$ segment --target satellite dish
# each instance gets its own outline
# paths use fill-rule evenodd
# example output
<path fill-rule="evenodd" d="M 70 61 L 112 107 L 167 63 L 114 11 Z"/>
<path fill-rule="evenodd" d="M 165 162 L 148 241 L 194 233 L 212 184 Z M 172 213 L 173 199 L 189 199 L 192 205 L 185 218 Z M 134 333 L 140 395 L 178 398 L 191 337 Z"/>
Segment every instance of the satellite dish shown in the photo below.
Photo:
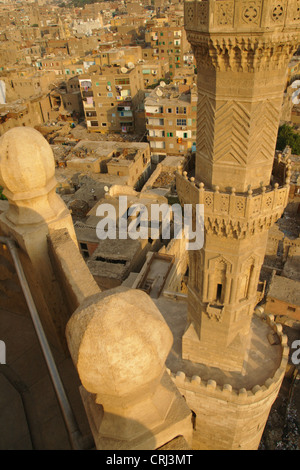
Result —
<path fill-rule="evenodd" d="M 166 85 L 167 84 L 163 81 L 161 81 L 160 84 L 160 86 L 165 87 Z"/>
<path fill-rule="evenodd" d="M 133 69 L 135 67 L 134 64 L 135 63 L 129 62 L 128 64 L 128 68 L 131 69 Z"/>
<path fill-rule="evenodd" d="M 300 85 L 300 80 L 296 80 L 292 83 L 291 87 L 295 89 L 299 87 Z"/>
<path fill-rule="evenodd" d="M 300 103 L 299 95 L 300 93 L 300 89 L 296 90 L 292 95 L 292 103 L 296 105 Z"/>
<path fill-rule="evenodd" d="M 129 70 L 125 67 L 122 67 L 121 70 L 122 73 L 127 73 L 128 71 Z"/>
<path fill-rule="evenodd" d="M 157 96 L 161 97 L 163 94 L 163 92 L 159 89 L 158 88 L 156 92 Z"/>

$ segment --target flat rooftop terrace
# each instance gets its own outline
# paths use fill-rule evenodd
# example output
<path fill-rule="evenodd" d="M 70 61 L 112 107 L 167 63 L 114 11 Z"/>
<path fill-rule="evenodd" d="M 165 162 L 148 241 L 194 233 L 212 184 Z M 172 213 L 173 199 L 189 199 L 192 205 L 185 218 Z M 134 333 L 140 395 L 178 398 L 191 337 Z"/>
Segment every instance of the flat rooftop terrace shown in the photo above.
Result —
<path fill-rule="evenodd" d="M 153 299 L 156 305 L 165 319 L 174 337 L 174 342 L 172 348 L 166 362 L 166 366 L 174 373 L 181 371 L 185 373 L 188 378 L 196 375 L 200 376 L 202 381 L 215 380 L 218 385 L 230 384 L 235 389 L 245 388 L 248 390 L 252 389 L 255 385 L 264 385 L 265 381 L 274 374 L 280 365 L 282 354 L 281 345 L 271 345 L 267 339 L 267 335 L 274 332 L 269 325 L 254 314 L 252 321 L 252 334 L 249 349 L 248 359 L 245 362 L 245 375 L 237 372 L 225 371 L 212 367 L 182 359 L 182 337 L 187 325 L 187 303 L 183 300 L 178 300 L 168 299 L 161 296 L 157 299 Z"/>

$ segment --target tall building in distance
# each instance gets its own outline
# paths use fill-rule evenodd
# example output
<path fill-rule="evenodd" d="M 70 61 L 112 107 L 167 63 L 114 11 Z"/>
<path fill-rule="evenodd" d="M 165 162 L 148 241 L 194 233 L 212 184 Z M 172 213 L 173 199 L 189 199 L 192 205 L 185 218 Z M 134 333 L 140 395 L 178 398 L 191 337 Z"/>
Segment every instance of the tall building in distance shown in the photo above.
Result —
<path fill-rule="evenodd" d="M 168 24 L 159 26 L 155 26 L 150 23 L 147 28 L 145 37 L 147 44 L 148 42 L 153 50 L 153 55 L 160 61 L 169 60 L 169 73 L 171 78 L 174 78 L 177 69 L 184 65 L 184 58 L 190 47 L 186 37 L 186 33 L 183 26 L 179 25 L 170 25 Z"/>
<path fill-rule="evenodd" d="M 144 86 L 140 69 L 135 67 L 131 69 L 124 67 L 105 67 L 101 68 L 97 67 L 92 71 L 80 76 L 80 86 L 83 102 L 84 111 L 88 130 L 105 133 L 111 132 L 124 133 L 132 132 L 138 128 L 139 124 L 137 117 L 137 113 L 142 107 L 143 99 L 144 95 L 142 90 Z"/>
<path fill-rule="evenodd" d="M 167 155 L 173 155 L 180 156 L 187 155 L 188 149 L 195 150 L 196 142 L 196 125 L 197 103 L 197 95 L 196 84 L 191 85 L 193 86 L 181 85 L 176 86 L 172 85 L 164 85 L 156 87 L 145 100 L 146 125 L 152 158 L 156 161 L 158 161 Z"/>

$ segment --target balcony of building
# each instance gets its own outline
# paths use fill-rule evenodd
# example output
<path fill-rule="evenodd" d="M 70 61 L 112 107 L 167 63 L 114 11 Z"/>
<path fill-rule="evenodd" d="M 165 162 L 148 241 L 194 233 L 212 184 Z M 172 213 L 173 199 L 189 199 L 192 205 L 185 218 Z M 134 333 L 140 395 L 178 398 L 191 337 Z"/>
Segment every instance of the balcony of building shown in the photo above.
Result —
<path fill-rule="evenodd" d="M 95 102 L 93 98 L 94 97 L 89 97 L 83 100 L 83 105 L 84 109 L 96 108 L 95 107 Z"/>

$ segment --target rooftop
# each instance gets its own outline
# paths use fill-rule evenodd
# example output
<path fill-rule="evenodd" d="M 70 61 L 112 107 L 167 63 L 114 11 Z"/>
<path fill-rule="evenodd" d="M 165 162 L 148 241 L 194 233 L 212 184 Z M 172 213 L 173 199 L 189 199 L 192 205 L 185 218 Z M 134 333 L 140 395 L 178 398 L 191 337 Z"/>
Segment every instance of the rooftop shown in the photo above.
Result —
<path fill-rule="evenodd" d="M 155 106 L 160 105 L 158 106 L 169 105 L 178 105 L 181 101 L 183 105 L 191 102 L 191 92 L 180 92 L 179 86 L 170 85 L 162 86 L 160 85 L 153 90 L 145 99 L 145 106 Z"/>
<path fill-rule="evenodd" d="M 268 295 L 268 297 L 274 298 L 294 305 L 300 305 L 300 296 L 299 281 L 282 276 L 275 275 L 270 284 Z"/>
<path fill-rule="evenodd" d="M 78 150 L 83 150 L 89 152 L 93 152 L 95 156 L 100 157 L 105 157 L 110 156 L 112 152 L 121 153 L 123 154 L 126 149 L 129 154 L 134 154 L 137 150 L 141 149 L 143 150 L 149 147 L 149 143 L 137 142 L 129 142 L 107 141 L 100 141 L 81 140 L 74 148 L 74 153 Z"/>
<path fill-rule="evenodd" d="M 173 346 L 166 362 L 166 366 L 173 372 L 183 371 L 187 377 L 200 376 L 203 381 L 214 380 L 221 386 L 225 384 L 229 384 L 235 389 L 239 389 L 243 388 L 250 389 L 256 385 L 263 385 L 267 378 L 272 376 L 279 366 L 282 356 L 282 350 L 280 345 L 270 345 L 267 339 L 268 334 L 272 331 L 270 327 L 260 319 L 254 315 L 252 321 L 252 334 L 250 343 L 248 348 L 249 356 L 245 359 L 244 368 L 245 372 L 242 374 L 237 372 L 223 371 L 217 368 L 207 366 L 182 359 L 181 354 L 182 337 L 187 325 L 187 304 L 185 301 L 169 299 L 161 296 L 157 299 L 152 299 L 164 317 L 173 334 L 174 340 Z"/>

